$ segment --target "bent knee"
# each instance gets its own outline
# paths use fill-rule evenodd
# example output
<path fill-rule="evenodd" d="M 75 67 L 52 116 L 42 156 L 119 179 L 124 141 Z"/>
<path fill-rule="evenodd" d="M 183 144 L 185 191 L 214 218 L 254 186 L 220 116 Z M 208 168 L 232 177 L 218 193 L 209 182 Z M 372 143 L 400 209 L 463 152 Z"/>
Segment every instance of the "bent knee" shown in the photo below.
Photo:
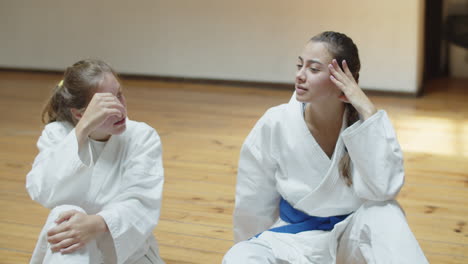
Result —
<path fill-rule="evenodd" d="M 393 200 L 389 201 L 375 202 L 367 202 L 362 205 L 354 214 L 353 218 L 354 218 L 353 222 L 358 225 L 365 225 L 371 228 L 378 227 L 384 228 L 390 224 L 393 226 L 403 225 L 407 225 L 406 218 L 404 212 L 397 202 Z"/>
<path fill-rule="evenodd" d="M 393 200 L 387 201 L 378 201 L 380 202 L 373 201 L 369 201 L 364 203 L 355 213 L 358 215 L 364 215 L 368 217 L 382 217 L 405 216 L 403 209 L 400 206 L 397 201 Z"/>
<path fill-rule="evenodd" d="M 47 221 L 48 222 L 54 222 L 60 215 L 61 214 L 68 211 L 74 210 L 85 213 L 87 212 L 82 208 L 78 206 L 72 205 L 60 205 L 55 207 L 54 207 L 49 214 Z"/>
<path fill-rule="evenodd" d="M 222 262 L 223 264 L 238 263 L 273 263 L 274 257 L 272 250 L 267 246 L 250 241 L 243 241 L 236 244 L 228 251 L 224 257 Z"/>
<path fill-rule="evenodd" d="M 74 210 L 85 213 L 87 212 L 82 208 L 78 206 L 72 205 L 60 205 L 58 206 L 57 206 L 52 209 L 50 214 L 59 214 L 68 211 Z"/>

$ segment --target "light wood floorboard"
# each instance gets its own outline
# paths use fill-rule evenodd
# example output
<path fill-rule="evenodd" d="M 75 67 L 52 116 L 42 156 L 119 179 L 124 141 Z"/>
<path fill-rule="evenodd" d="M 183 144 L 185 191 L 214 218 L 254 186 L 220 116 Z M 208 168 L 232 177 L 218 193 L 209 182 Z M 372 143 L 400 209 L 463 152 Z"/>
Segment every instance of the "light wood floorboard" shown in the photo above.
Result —
<path fill-rule="evenodd" d="M 239 151 L 243 141 L 257 120 L 268 108 L 288 101 L 291 95 L 290 91 L 249 87 L 179 82 L 128 79 L 123 81 L 131 119 L 145 122 L 157 129 L 162 139 L 164 152 L 165 182 L 161 220 L 154 232 L 160 244 L 161 257 L 168 263 L 220 263 L 223 255 L 232 245 L 232 212 L 234 203 L 235 181 Z M 431 263 L 459 264 L 468 262 L 468 80 L 442 79 L 428 83 L 424 97 L 412 98 L 388 96 L 370 96 L 378 107 L 386 109 L 395 126 L 405 157 L 406 183 L 398 198 L 406 213 L 410 226 Z M 49 211 L 31 200 L 25 190 L 25 177 L 37 152 L 35 145 L 43 126 L 40 121 L 41 108 L 51 89 L 62 77 L 58 74 L 0 71 L 0 217 L 0 264 L 28 263 L 39 232 Z"/>

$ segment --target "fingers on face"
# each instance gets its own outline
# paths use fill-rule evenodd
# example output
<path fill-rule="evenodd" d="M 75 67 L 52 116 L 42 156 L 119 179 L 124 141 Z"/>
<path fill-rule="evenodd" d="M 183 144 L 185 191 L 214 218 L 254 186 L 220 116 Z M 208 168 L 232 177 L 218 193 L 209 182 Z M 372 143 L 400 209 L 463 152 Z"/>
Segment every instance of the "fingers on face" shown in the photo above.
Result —
<path fill-rule="evenodd" d="M 350 70 L 346 61 L 347 60 L 343 60 L 342 64 L 346 75 L 352 80 L 354 80 L 354 77 Z"/>
<path fill-rule="evenodd" d="M 116 98 L 113 99 L 102 103 L 101 106 L 102 111 L 109 116 L 118 116 L 124 118 L 122 117 L 126 116 L 126 110 L 124 105 Z"/>
<path fill-rule="evenodd" d="M 328 67 L 332 76 L 337 80 L 341 82 L 343 82 L 343 72 L 338 64 L 334 58 L 331 63 L 331 64 L 328 65 Z"/>
<path fill-rule="evenodd" d="M 120 109 L 116 108 L 110 108 L 105 111 L 106 115 L 106 118 L 109 118 L 113 116 L 120 117 L 122 116 L 122 113 Z"/>
<path fill-rule="evenodd" d="M 335 75 L 330 75 L 330 80 L 337 86 L 341 89 L 343 87 L 343 83 L 342 83 L 333 76 Z"/>
<path fill-rule="evenodd" d="M 113 108 L 115 114 L 113 115 L 120 116 L 118 117 L 122 118 L 126 116 L 126 110 L 124 106 L 119 102 L 116 102 L 112 104 L 112 108 Z"/>
<path fill-rule="evenodd" d="M 352 73 L 350 70 L 346 60 L 342 60 L 342 67 L 340 67 L 336 59 L 333 59 L 331 63 L 328 66 L 330 70 L 331 76 L 329 77 L 333 80 L 332 76 L 338 81 L 342 83 L 342 84 L 346 84 L 349 85 L 356 82 Z"/>
<path fill-rule="evenodd" d="M 111 94 L 109 94 L 113 97 L 109 97 L 106 102 L 108 103 L 107 106 L 109 107 L 113 107 L 118 109 L 124 112 L 125 108 L 121 101 L 115 96 Z"/>
<path fill-rule="evenodd" d="M 122 104 L 118 98 L 114 95 L 111 93 L 100 93 L 98 97 L 95 96 L 99 94 L 97 92 L 92 99 L 96 101 L 97 102 L 94 102 L 102 107 L 108 106 L 110 104 L 117 104 L 122 105 Z"/>

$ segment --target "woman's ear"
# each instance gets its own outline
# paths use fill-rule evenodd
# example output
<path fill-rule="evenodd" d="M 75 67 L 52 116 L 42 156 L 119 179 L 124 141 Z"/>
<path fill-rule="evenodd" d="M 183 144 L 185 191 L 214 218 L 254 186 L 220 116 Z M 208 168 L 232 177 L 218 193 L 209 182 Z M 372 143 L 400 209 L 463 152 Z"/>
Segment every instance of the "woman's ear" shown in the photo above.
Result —
<path fill-rule="evenodd" d="M 344 93 L 340 93 L 342 94 L 338 97 L 340 101 L 344 102 L 345 103 L 350 103 L 348 99 Z"/>
<path fill-rule="evenodd" d="M 72 115 L 75 120 L 80 120 L 83 114 L 82 112 L 84 111 L 75 108 L 71 108 L 70 111 Z"/>

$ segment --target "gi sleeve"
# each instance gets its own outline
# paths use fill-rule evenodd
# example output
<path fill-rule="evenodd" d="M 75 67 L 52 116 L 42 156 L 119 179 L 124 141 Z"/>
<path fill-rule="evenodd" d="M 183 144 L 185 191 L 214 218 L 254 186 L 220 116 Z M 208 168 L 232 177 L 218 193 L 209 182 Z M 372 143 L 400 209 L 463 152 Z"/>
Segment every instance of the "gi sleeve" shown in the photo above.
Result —
<path fill-rule="evenodd" d="M 85 142 L 79 149 L 75 130 L 72 126 L 61 122 L 54 122 L 47 125 L 43 131 L 37 143 L 39 152 L 34 161 L 31 171 L 27 174 L 26 181 L 26 188 L 31 198 L 49 209 L 61 204 L 76 204 L 72 201 L 79 201 L 85 194 L 89 187 L 90 181 L 89 177 L 79 177 L 79 175 L 89 169 L 93 165 L 92 160 L 92 153 L 89 141 Z"/>
<path fill-rule="evenodd" d="M 102 216 L 108 227 L 111 236 L 113 240 L 118 264 L 123 263 L 139 248 L 143 246 L 143 244 L 151 234 L 158 222 L 160 214 L 164 176 L 162 161 L 162 148 L 159 136 L 153 129 L 145 125 L 148 129 L 141 130 L 133 136 L 138 138 L 137 142 L 132 143 L 132 147 L 128 154 L 129 159 L 125 161 L 123 174 L 122 191 L 113 201 L 105 206 L 97 215 Z"/>
<path fill-rule="evenodd" d="M 263 117 L 255 126 L 244 142 L 241 150 L 238 170 L 236 190 L 235 206 L 233 218 L 234 230 L 234 239 L 236 243 L 240 241 L 246 240 L 266 230 L 272 226 L 278 217 L 280 196 L 276 188 L 275 172 L 277 167 L 271 152 L 271 146 L 272 142 L 269 129 Z"/>
<path fill-rule="evenodd" d="M 378 112 L 363 122 L 359 121 L 348 128 L 343 132 L 342 136 L 350 156 L 352 163 L 353 188 L 358 196 L 368 200 L 381 201 L 394 199 L 399 192 L 404 182 L 404 175 L 403 156 L 393 127 L 385 111 L 379 110 Z"/>

